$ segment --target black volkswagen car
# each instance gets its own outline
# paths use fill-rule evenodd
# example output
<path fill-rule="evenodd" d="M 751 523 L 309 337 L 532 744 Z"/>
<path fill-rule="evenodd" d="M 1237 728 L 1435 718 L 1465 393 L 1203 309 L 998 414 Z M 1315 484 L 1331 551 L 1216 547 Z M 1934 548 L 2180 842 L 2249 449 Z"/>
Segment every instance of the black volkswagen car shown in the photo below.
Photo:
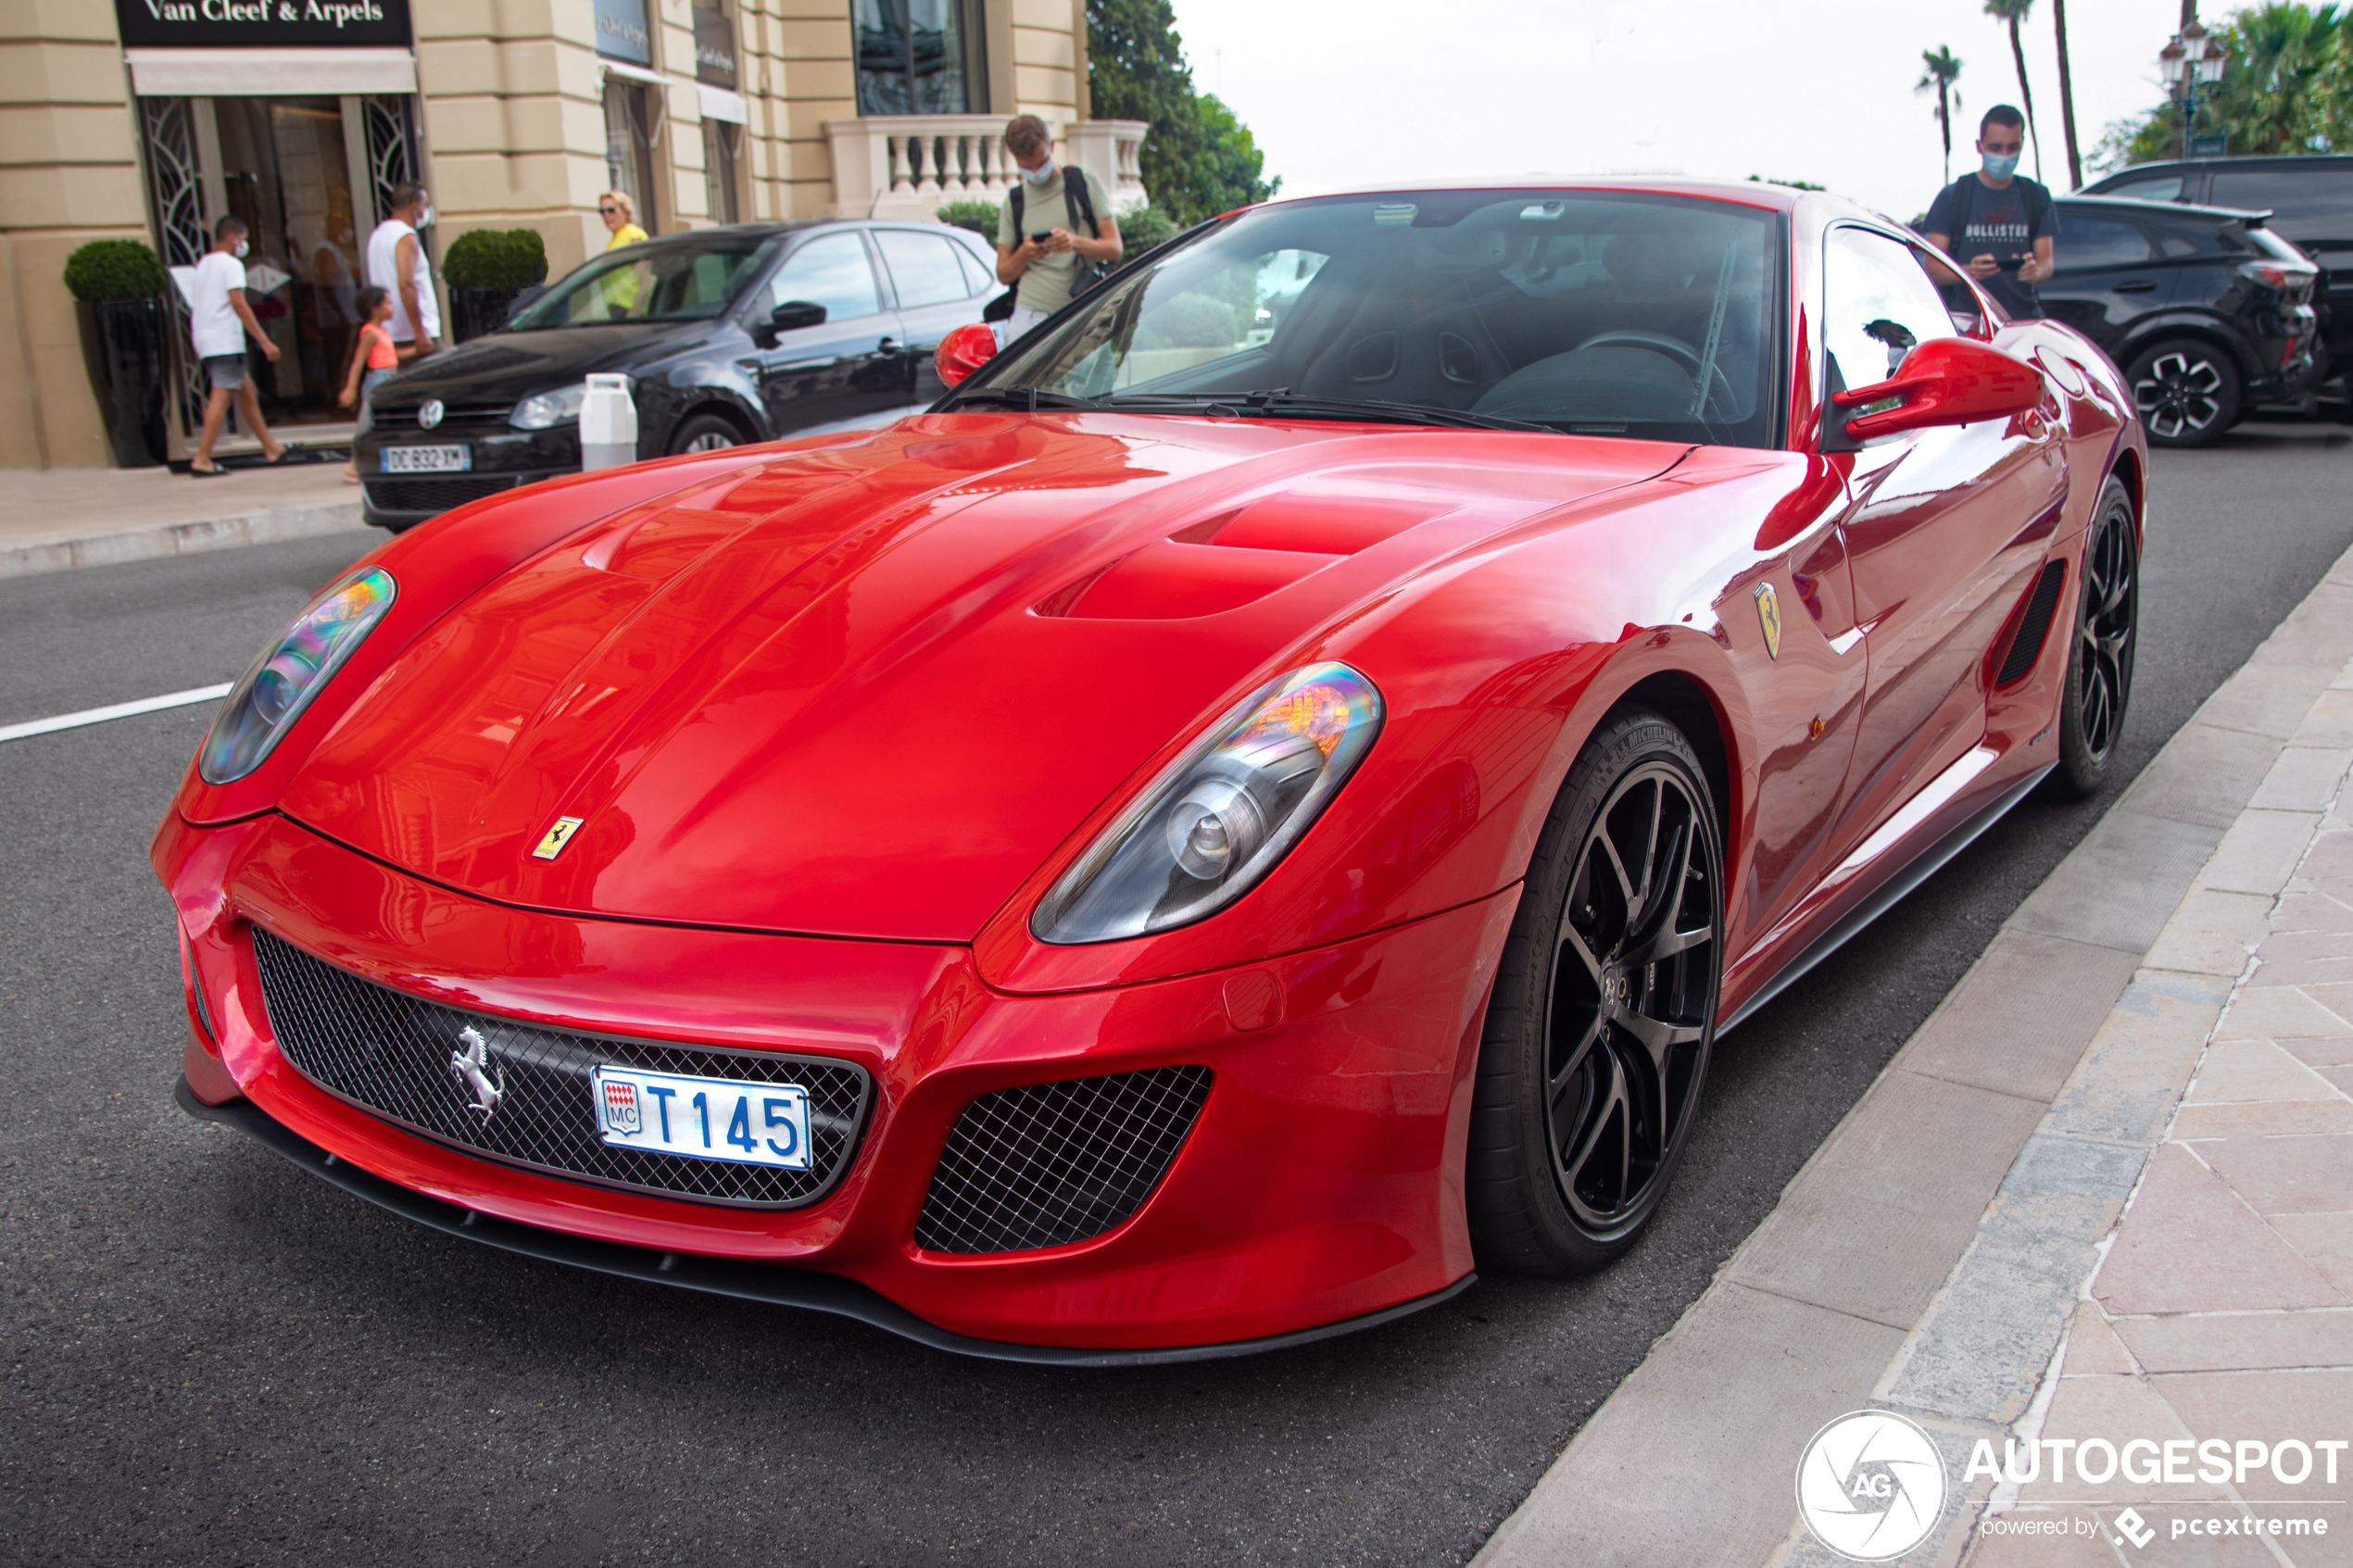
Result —
<path fill-rule="evenodd" d="M 2127 199 L 2076 196 L 2058 199 L 2054 275 L 2037 286 L 2045 313 L 2089 334 L 2126 371 L 2153 444 L 2195 446 L 2216 439 L 2255 404 L 2298 396 L 2322 369 L 2313 297 L 2320 270 L 2308 257 L 2268 227 L 2266 214 Z"/>
<path fill-rule="evenodd" d="M 563 278 L 500 331 L 414 366 L 375 390 L 354 442 L 368 522 L 396 532 L 470 500 L 582 468 L 578 418 L 589 373 L 620 372 L 631 378 L 641 459 L 882 421 L 941 395 L 931 353 L 948 331 L 978 319 L 996 283 L 992 257 L 975 234 L 935 224 L 824 220 L 701 229 L 600 254 Z"/>

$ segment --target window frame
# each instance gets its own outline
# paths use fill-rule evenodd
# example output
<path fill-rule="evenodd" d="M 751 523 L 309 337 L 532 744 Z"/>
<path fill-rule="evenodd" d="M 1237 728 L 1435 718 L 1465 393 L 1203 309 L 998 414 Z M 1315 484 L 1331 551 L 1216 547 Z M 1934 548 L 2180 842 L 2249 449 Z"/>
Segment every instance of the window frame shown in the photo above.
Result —
<path fill-rule="evenodd" d="M 880 262 L 879 253 L 862 229 L 819 227 L 801 232 L 784 248 L 752 292 L 751 325 L 765 325 L 774 306 L 783 302 L 775 297 L 774 289 L 786 267 L 809 245 L 835 236 L 847 235 L 857 238 L 867 261 L 870 278 L 875 285 L 877 307 L 875 315 L 889 315 L 896 309 L 895 295 Z M 829 314 L 824 327 L 832 327 L 842 321 L 872 320 L 870 316 L 834 318 Z"/>
<path fill-rule="evenodd" d="M 1917 237 L 1887 226 L 1843 217 L 1824 225 L 1818 280 L 1820 292 L 1814 302 L 1817 312 L 1812 383 L 1817 390 L 1816 424 L 1830 395 L 1828 382 L 1831 355 L 1831 318 L 1828 286 L 1831 280 L 1831 253 L 1837 234 L 1843 230 L 1871 234 L 1890 241 L 1917 259 L 1926 244 Z M 1948 335 L 1957 339 L 1972 337 L 1950 319 L 1951 307 L 1944 302 L 1940 286 L 1923 265 L 1921 271 L 1923 282 L 1935 294 L 1949 328 Z M 1915 348 L 1921 343 L 1933 339 L 1916 340 Z"/>

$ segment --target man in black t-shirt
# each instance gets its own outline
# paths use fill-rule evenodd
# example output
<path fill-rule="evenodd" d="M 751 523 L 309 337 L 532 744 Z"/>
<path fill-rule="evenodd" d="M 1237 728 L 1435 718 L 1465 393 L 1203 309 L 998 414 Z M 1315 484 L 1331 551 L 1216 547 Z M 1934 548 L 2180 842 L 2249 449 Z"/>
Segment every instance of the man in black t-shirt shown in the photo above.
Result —
<path fill-rule="evenodd" d="M 2050 276 L 2057 220 L 2048 190 L 2035 182 L 2015 175 L 2024 138 L 2024 117 L 2014 107 L 2001 104 L 1982 118 L 1978 144 L 1982 168 L 1942 190 L 1931 205 L 1925 223 L 1929 242 L 1962 262 L 1982 286 L 2015 319 L 2043 315 L 2034 284 Z"/>

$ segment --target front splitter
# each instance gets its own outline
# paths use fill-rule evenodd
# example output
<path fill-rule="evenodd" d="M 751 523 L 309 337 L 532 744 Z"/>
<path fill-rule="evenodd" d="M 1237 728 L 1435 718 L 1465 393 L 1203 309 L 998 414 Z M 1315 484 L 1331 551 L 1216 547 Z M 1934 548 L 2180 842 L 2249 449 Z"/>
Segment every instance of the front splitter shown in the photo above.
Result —
<path fill-rule="evenodd" d="M 1282 1335 L 1209 1345 L 1142 1349 L 1110 1349 L 1025 1345 L 958 1335 L 927 1323 L 864 1285 L 823 1273 L 645 1248 L 552 1231 L 499 1218 L 402 1187 L 320 1148 L 243 1098 L 214 1107 L 196 1098 L 183 1076 L 175 1086 L 175 1100 L 188 1115 L 234 1127 L 313 1175 L 400 1216 L 457 1237 L 530 1257 L 626 1278 L 850 1318 L 935 1349 L 987 1360 L 1067 1367 L 1111 1368 L 1203 1361 L 1267 1353 L 1378 1326 L 1451 1299 L 1476 1282 L 1474 1272 L 1438 1291 L 1366 1314 Z"/>

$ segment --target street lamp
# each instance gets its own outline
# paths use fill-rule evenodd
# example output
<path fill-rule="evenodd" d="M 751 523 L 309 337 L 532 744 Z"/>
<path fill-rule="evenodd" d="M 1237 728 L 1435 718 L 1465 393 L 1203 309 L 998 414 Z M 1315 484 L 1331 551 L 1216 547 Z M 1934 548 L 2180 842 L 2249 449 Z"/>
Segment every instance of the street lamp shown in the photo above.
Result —
<path fill-rule="evenodd" d="M 2191 153 L 2194 124 L 2198 109 L 2216 95 L 2215 90 L 2223 74 L 2228 52 L 2205 30 L 2193 15 L 2160 53 L 2160 70 L 2170 96 L 2180 104 L 2183 119 L 2182 156 L 2186 159 Z"/>

